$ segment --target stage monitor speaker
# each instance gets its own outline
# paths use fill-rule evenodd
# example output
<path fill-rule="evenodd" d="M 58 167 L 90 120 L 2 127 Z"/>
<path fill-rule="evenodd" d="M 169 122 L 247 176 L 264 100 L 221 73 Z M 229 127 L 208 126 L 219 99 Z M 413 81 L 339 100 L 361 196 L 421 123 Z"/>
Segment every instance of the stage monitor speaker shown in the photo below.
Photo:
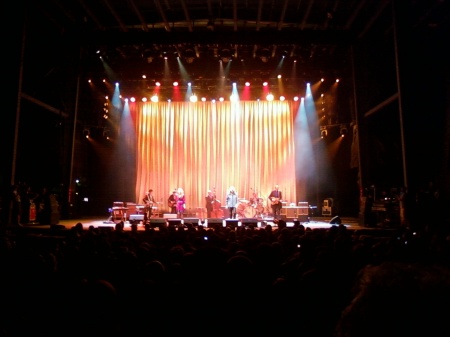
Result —
<path fill-rule="evenodd" d="M 162 227 L 166 225 L 166 219 L 158 218 L 150 218 L 150 227 L 154 228 L 157 227 Z"/>
<path fill-rule="evenodd" d="M 164 213 L 163 216 L 164 219 L 175 219 L 177 218 L 177 214 L 168 213 Z"/>
<path fill-rule="evenodd" d="M 183 222 L 185 225 L 189 225 L 190 224 L 194 226 L 198 226 L 199 224 L 199 218 L 185 218 L 184 217 Z"/>
<path fill-rule="evenodd" d="M 168 226 L 171 227 L 180 227 L 182 224 L 182 220 L 180 219 L 167 219 L 168 221 Z"/>
<path fill-rule="evenodd" d="M 213 228 L 217 226 L 223 226 L 223 221 L 222 219 L 214 218 L 208 218 L 207 221 L 207 227 L 209 228 Z"/>
<path fill-rule="evenodd" d="M 329 223 L 332 224 L 339 224 L 339 226 L 342 222 L 341 218 L 338 216 L 336 216 L 332 218 Z"/>
<path fill-rule="evenodd" d="M 131 221 L 140 221 L 144 220 L 144 214 L 130 214 L 129 219 Z"/>
<path fill-rule="evenodd" d="M 258 223 L 258 220 L 255 218 L 246 218 L 241 220 L 242 225 L 245 226 L 253 228 L 257 227 Z"/>
<path fill-rule="evenodd" d="M 238 224 L 239 220 L 237 219 L 226 219 L 225 221 L 226 227 L 235 228 L 239 225 Z"/>

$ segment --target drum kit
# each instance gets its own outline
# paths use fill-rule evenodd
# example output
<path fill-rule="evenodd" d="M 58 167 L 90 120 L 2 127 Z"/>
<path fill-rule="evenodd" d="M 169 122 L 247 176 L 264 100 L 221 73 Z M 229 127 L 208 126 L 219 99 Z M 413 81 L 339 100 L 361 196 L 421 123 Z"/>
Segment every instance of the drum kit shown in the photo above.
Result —
<path fill-rule="evenodd" d="M 259 197 L 258 198 L 255 192 L 252 199 L 251 197 L 250 200 L 243 199 L 239 199 L 239 202 L 236 208 L 237 213 L 240 218 L 263 218 L 267 211 L 264 205 L 264 199 Z"/>

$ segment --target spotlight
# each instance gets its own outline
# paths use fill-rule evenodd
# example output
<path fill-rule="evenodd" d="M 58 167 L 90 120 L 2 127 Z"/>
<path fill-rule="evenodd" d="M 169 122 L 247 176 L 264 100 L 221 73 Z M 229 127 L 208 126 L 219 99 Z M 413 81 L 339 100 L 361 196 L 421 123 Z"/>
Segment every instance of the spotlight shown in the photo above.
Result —
<path fill-rule="evenodd" d="M 268 48 L 264 48 L 259 51 L 259 56 L 261 60 L 263 63 L 267 63 L 269 60 L 269 59 L 271 56 L 270 50 Z"/>
<path fill-rule="evenodd" d="M 90 134 L 90 130 L 87 128 L 86 127 L 83 131 L 83 135 L 85 138 L 89 138 Z"/>
<path fill-rule="evenodd" d="M 184 51 L 184 56 L 187 63 L 189 64 L 193 63 L 196 57 L 196 54 L 194 50 L 189 48 Z"/>
<path fill-rule="evenodd" d="M 110 136 L 110 131 L 108 129 L 104 129 L 103 133 L 103 137 L 109 140 L 111 135 Z"/>
<path fill-rule="evenodd" d="M 321 126 L 320 129 L 320 134 L 322 139 L 326 137 L 327 137 L 327 131 L 326 126 Z"/>
<path fill-rule="evenodd" d="M 345 125 L 341 125 L 340 129 L 340 133 L 341 137 L 345 137 L 345 136 L 348 132 L 347 127 Z"/>
<path fill-rule="evenodd" d="M 229 63 L 227 62 L 231 61 L 232 55 L 230 50 L 228 49 L 223 49 L 220 54 L 221 59 L 223 63 Z"/>

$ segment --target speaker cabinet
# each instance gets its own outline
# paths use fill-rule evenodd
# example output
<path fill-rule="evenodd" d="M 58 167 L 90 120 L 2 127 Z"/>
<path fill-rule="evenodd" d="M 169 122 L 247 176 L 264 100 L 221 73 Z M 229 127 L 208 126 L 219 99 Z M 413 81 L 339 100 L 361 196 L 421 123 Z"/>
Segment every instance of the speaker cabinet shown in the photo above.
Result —
<path fill-rule="evenodd" d="M 183 221 L 184 224 L 187 225 L 198 226 L 199 224 L 199 218 L 184 218 Z"/>
<path fill-rule="evenodd" d="M 131 221 L 143 221 L 144 219 L 144 214 L 130 214 L 129 219 Z"/>
<path fill-rule="evenodd" d="M 180 219 L 167 219 L 168 221 L 168 226 L 171 227 L 180 227 L 182 224 L 182 220 Z"/>
<path fill-rule="evenodd" d="M 241 221 L 242 225 L 248 227 L 252 228 L 256 228 L 258 225 L 258 220 L 255 218 L 249 218 L 245 219 L 241 219 Z"/>
<path fill-rule="evenodd" d="M 213 228 L 217 226 L 223 226 L 223 220 L 218 218 L 208 218 L 207 221 L 207 227 L 209 228 Z"/>
<path fill-rule="evenodd" d="M 166 226 L 167 222 L 167 220 L 166 219 L 158 218 L 152 218 L 148 221 L 150 222 L 150 227 L 154 228 L 157 227 L 162 227 Z"/>
<path fill-rule="evenodd" d="M 238 226 L 239 220 L 237 219 L 226 219 L 225 221 L 226 227 L 235 228 Z"/>

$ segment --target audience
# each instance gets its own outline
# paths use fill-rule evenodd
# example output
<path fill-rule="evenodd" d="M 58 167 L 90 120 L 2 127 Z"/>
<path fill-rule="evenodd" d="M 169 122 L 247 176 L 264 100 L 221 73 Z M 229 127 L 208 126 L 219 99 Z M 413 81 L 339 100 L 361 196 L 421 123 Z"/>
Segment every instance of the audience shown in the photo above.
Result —
<path fill-rule="evenodd" d="M 122 222 L 108 232 L 92 226 L 85 231 L 79 222 L 64 235 L 40 236 L 13 229 L 2 238 L 0 256 L 2 274 L 0 292 L 4 311 L 0 327 L 0 334 L 7 336 L 39 335 L 52 337 L 66 335 L 129 336 L 172 336 L 176 335 L 209 336 L 280 336 L 369 337 L 388 333 L 400 336 L 450 336 L 450 330 L 445 323 L 450 311 L 447 304 L 450 299 L 450 235 L 441 228 L 435 233 L 425 226 L 423 231 L 415 231 L 402 227 L 395 230 L 348 230 L 345 225 L 334 225 L 328 229 L 311 229 L 303 225 L 255 228 L 239 227 L 233 228 L 216 226 L 212 228 L 201 226 L 148 228 L 144 231 L 124 230 Z"/>

